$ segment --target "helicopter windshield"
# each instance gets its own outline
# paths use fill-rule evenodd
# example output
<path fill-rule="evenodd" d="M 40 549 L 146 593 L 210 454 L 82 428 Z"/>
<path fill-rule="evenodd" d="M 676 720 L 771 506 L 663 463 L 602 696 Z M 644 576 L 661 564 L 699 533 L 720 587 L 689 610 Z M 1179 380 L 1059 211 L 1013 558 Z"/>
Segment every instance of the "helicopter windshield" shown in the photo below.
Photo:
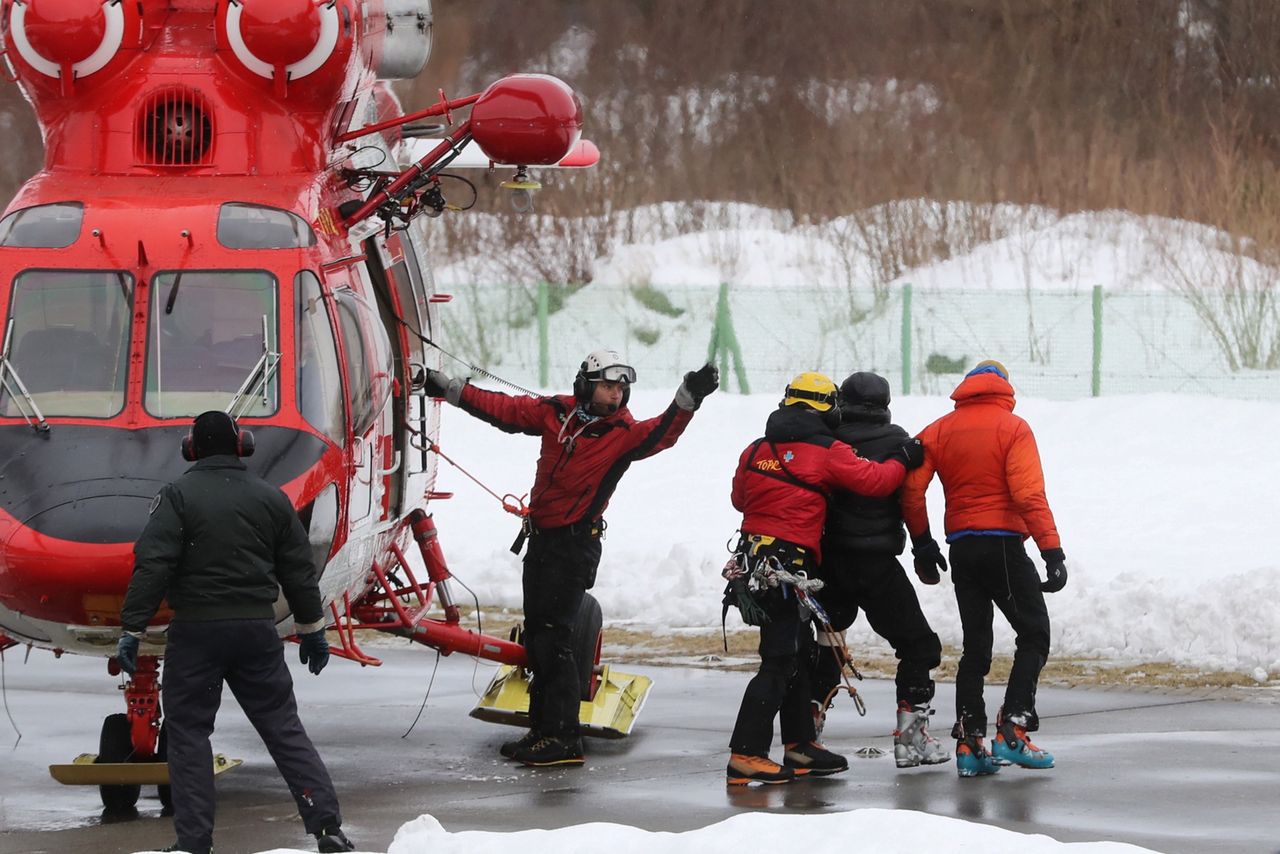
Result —
<path fill-rule="evenodd" d="M 145 403 L 147 411 L 160 418 L 190 417 L 208 410 L 225 410 L 263 357 L 264 349 L 278 353 L 277 279 L 261 270 L 184 270 L 157 273 L 152 280 L 148 334 Z M 272 372 L 264 388 L 258 383 L 237 406 L 236 416 L 268 416 L 278 410 L 279 378 Z"/>
<path fill-rule="evenodd" d="M 132 277 L 123 271 L 27 270 L 14 279 L 9 320 L 13 323 L 6 358 L 43 415 L 108 418 L 122 411 L 125 399 Z M 0 387 L 0 416 L 21 416 L 22 400 L 15 401 L 9 392 L 21 393 L 13 384 Z"/>

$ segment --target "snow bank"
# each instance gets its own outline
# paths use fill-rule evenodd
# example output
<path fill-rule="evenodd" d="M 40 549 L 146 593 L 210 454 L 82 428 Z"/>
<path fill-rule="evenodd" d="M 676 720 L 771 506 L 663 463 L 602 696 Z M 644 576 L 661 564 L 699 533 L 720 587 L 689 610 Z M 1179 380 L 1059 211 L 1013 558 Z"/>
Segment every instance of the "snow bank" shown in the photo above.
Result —
<path fill-rule="evenodd" d="M 1027 835 L 976 823 L 907 810 L 862 809 L 848 812 L 808 815 L 741 814 L 704 828 L 680 833 L 649 831 L 613 823 L 593 823 L 557 829 L 513 832 L 464 831 L 450 833 L 432 816 L 424 815 L 400 828 L 386 854 L 507 854 L 512 851 L 581 854 L 732 854 L 750 851 L 824 850 L 835 840 L 856 841 L 856 847 L 881 854 L 915 854 L 939 849 L 939 840 L 946 840 L 946 852 L 983 852 L 987 854 L 1076 854 L 1135 854 L 1151 850 L 1117 842 L 1062 843 L 1042 834 Z M 262 854 L 292 854 L 296 849 L 277 849 Z"/>
<path fill-rule="evenodd" d="M 1156 661 L 1280 676 L 1280 559 L 1267 538 L 1274 521 L 1280 457 L 1271 451 L 1272 424 L 1280 423 L 1280 404 L 1154 394 L 1073 401 L 1020 400 L 1017 410 L 1035 429 L 1046 473 L 1047 491 L 1068 558 L 1070 579 L 1065 591 L 1049 597 L 1055 655 L 1097 656 L 1135 662 Z M 627 622 L 671 630 L 720 630 L 720 572 L 740 517 L 729 504 L 729 483 L 740 451 L 761 432 L 778 396 L 716 394 L 707 401 L 675 448 L 634 465 L 623 479 L 605 517 L 610 522 L 596 589 L 608 624 Z M 442 463 L 440 487 L 456 495 L 433 506 L 450 568 L 490 606 L 520 608 L 520 561 L 508 551 L 518 524 L 472 483 Z M 499 492 L 526 493 L 532 483 L 538 440 L 502 433 L 449 407 L 443 414 L 442 449 Z M 960 645 L 961 633 L 948 574 L 938 587 L 917 587 L 926 614 L 946 644 Z M 913 433 L 952 408 L 947 398 L 908 397 L 893 402 L 895 420 Z M 630 406 L 638 418 L 654 415 L 666 406 L 671 393 L 637 387 Z M 935 481 L 929 493 L 931 524 L 941 533 L 943 514 L 941 486 Z M 851 632 L 853 642 L 888 648 L 859 621 Z M 997 652 L 1012 653 L 1012 633 L 997 619 Z"/>

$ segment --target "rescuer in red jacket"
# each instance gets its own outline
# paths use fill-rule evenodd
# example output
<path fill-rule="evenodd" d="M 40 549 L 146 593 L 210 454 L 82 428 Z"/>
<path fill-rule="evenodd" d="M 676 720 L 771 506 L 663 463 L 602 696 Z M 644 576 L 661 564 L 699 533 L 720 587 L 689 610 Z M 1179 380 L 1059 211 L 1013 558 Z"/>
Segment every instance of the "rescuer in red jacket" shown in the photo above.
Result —
<path fill-rule="evenodd" d="M 923 582 L 936 585 L 947 564 L 930 532 L 924 493 L 936 471 L 942 483 L 946 502 L 945 532 L 951 555 L 953 584 L 963 630 L 963 650 L 956 676 L 956 768 L 962 778 L 997 773 L 999 760 L 1033 768 L 1052 768 L 1054 757 L 1031 742 L 1026 734 L 1039 729 L 1035 702 L 1038 679 L 1050 649 L 1050 621 L 1043 593 L 1061 591 L 1067 580 L 1064 553 L 1046 495 L 1040 457 L 1030 426 L 1013 412 L 1015 401 L 1007 370 L 997 361 L 984 361 L 971 370 L 951 395 L 956 408 L 919 433 L 926 450 L 924 464 L 907 478 L 900 503 L 912 539 L 915 569 Z M 991 756 L 983 745 L 987 721 L 982 687 L 992 663 L 994 603 L 1017 634 L 1015 651 Z M 1033 536 L 1046 566 L 1047 580 L 1042 583 L 1023 543 Z"/>
<path fill-rule="evenodd" d="M 524 642 L 534 677 L 530 689 L 530 731 L 520 739 L 502 745 L 501 754 L 530 766 L 583 765 L 584 758 L 579 729 L 580 684 L 572 642 L 573 622 L 586 591 L 594 585 L 605 525 L 602 515 L 617 484 L 631 464 L 673 446 L 704 398 L 718 387 L 718 371 L 710 364 L 686 374 L 671 404 L 661 415 L 642 421 L 635 421 L 626 405 L 637 373 L 612 350 L 599 350 L 587 355 L 576 375 L 572 395 L 543 397 L 517 396 L 483 390 L 437 371 L 427 371 L 425 390 L 504 431 L 542 437 L 526 530 L 529 542 L 523 567 Z"/>
<path fill-rule="evenodd" d="M 836 386 L 826 375 L 806 371 L 791 380 L 779 408 L 768 417 L 765 434 L 742 453 L 732 484 L 732 505 L 743 513 L 738 564 L 747 571 L 752 600 L 765 616 L 759 620 L 761 667 L 746 688 L 731 740 L 726 782 L 731 785 L 786 782 L 800 775 L 825 775 L 847 770 L 847 760 L 818 744 L 810 704 L 809 669 L 813 642 L 807 611 L 803 611 L 792 582 L 778 582 L 777 569 L 804 579 L 821 561 L 820 544 L 831 491 L 837 489 L 873 496 L 890 496 L 901 484 L 907 469 L 919 465 L 924 455 L 917 440 L 909 439 L 883 463 L 859 458 L 850 446 L 836 439 L 833 432 L 839 418 Z M 785 752 L 782 766 L 769 760 L 774 717 L 779 717 Z"/>

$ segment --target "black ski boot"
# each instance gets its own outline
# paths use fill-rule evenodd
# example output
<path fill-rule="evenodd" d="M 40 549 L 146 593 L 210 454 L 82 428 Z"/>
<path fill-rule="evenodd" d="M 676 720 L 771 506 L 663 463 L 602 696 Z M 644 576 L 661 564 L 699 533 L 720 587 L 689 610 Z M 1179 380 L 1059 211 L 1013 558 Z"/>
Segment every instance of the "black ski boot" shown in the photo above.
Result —
<path fill-rule="evenodd" d="M 339 826 L 326 828 L 315 834 L 317 841 L 317 850 L 323 854 L 336 854 L 336 852 L 349 852 L 355 850 L 355 846 L 344 834 Z"/>

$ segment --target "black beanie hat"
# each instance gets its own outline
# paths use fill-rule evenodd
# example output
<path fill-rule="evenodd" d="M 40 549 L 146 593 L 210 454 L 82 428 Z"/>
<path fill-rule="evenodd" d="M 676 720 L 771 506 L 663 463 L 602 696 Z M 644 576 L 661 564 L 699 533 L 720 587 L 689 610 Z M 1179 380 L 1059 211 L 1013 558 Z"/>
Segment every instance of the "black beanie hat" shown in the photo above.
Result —
<path fill-rule="evenodd" d="M 855 372 L 843 381 L 840 391 L 841 407 L 846 419 L 886 421 L 890 418 L 888 406 L 890 401 L 890 384 L 883 376 L 870 372 Z"/>
<path fill-rule="evenodd" d="M 193 423 L 192 432 L 195 454 L 200 458 L 216 455 L 236 455 L 238 443 L 238 428 L 231 416 L 220 410 L 206 411 L 196 417 Z"/>

